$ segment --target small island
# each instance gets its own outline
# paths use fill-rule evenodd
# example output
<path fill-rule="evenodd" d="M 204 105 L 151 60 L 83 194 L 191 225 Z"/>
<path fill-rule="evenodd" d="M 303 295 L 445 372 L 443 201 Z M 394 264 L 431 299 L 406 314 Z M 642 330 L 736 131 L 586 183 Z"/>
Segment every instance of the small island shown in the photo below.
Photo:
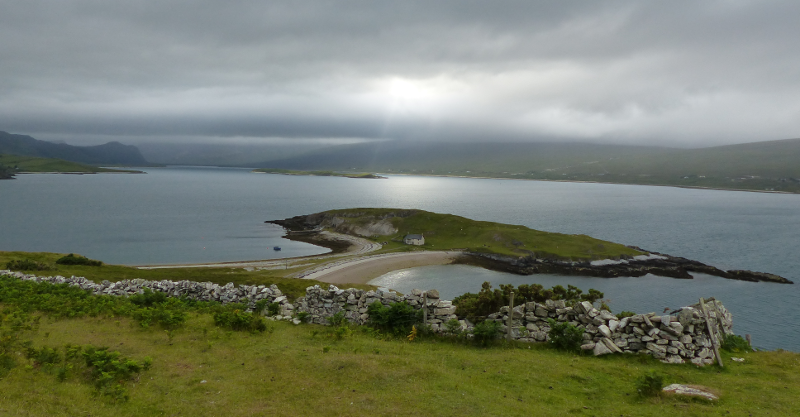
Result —
<path fill-rule="evenodd" d="M 370 173 L 347 173 L 331 171 L 308 171 L 270 168 L 261 168 L 250 171 L 254 173 L 261 173 L 285 175 L 304 176 L 327 176 L 362 179 L 387 179 L 384 177 Z"/>

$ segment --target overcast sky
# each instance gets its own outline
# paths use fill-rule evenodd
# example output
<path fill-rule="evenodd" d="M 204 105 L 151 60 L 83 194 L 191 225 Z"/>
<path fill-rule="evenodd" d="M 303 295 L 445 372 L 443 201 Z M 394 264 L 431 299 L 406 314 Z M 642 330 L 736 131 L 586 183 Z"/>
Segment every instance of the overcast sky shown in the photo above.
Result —
<path fill-rule="evenodd" d="M 778 1 L 518 1 L 248 1 L 0 0 L 0 130 L 77 143 L 113 139 L 131 143 L 143 140 L 228 141 L 286 139 L 394 139 L 471 141 L 552 140 L 651 144 L 670 146 L 702 146 L 800 137 L 800 1 Z"/>

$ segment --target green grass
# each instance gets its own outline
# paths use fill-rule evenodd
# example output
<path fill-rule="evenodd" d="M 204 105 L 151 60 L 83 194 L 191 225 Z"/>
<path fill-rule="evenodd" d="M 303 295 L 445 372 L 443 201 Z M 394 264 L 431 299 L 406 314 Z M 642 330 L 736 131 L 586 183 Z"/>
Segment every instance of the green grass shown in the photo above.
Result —
<path fill-rule="evenodd" d="M 414 250 L 419 247 L 402 244 L 402 238 L 407 234 L 424 234 L 425 242 L 422 248 L 429 250 L 442 250 L 461 249 L 515 256 L 523 256 L 533 254 L 542 257 L 551 257 L 581 260 L 614 258 L 639 255 L 641 252 L 616 243 L 601 240 L 584 235 L 571 235 L 539 231 L 523 226 L 473 220 L 449 214 L 441 214 L 418 210 L 356 208 L 325 212 L 343 219 L 348 224 L 363 226 L 380 220 L 389 214 L 402 212 L 414 213 L 406 217 L 390 217 L 389 220 L 399 232 L 393 235 L 373 237 L 376 241 L 390 241 L 383 250 Z"/>
<path fill-rule="evenodd" d="M 132 359 L 154 358 L 151 368 L 125 384 L 131 400 L 118 404 L 94 395 L 93 388 L 74 376 L 62 382 L 44 368 L 18 366 L 0 381 L 0 415 L 29 416 L 160 416 L 226 415 L 325 416 L 427 415 L 448 416 L 555 416 L 572 415 L 595 416 L 704 416 L 787 416 L 800 414 L 800 355 L 788 352 L 737 353 L 747 361 L 735 364 L 724 352 L 726 368 L 709 367 L 698 369 L 690 365 L 667 365 L 636 356 L 583 357 L 553 350 L 543 345 L 501 344 L 483 349 L 439 339 L 418 339 L 414 342 L 379 338 L 357 331 L 341 340 L 328 336 L 321 326 L 274 323 L 272 332 L 254 333 L 224 331 L 214 326 L 211 315 L 191 315 L 185 327 L 171 334 L 157 329 L 142 329 L 128 318 L 104 317 L 59 320 L 43 319 L 38 330 L 22 334 L 37 347 L 69 344 L 107 346 Z M 666 396 L 643 398 L 636 393 L 636 380 L 651 370 L 664 375 L 666 383 L 682 383 L 708 386 L 721 397 L 717 403 Z"/>
<path fill-rule="evenodd" d="M 252 170 L 252 172 L 287 175 L 308 176 L 329 176 L 351 178 L 371 179 L 384 178 L 374 174 L 368 173 L 344 173 L 332 171 L 307 171 L 283 169 L 263 168 Z"/>
<path fill-rule="evenodd" d="M 69 173 L 89 173 L 120 172 L 137 173 L 142 171 L 102 168 L 80 163 L 71 162 L 59 159 L 11 155 L 0 155 L 0 164 L 13 168 L 16 167 L 16 171 L 21 172 L 46 172 Z"/>
<path fill-rule="evenodd" d="M 328 284 L 313 280 L 303 280 L 284 277 L 299 270 L 297 269 L 262 270 L 248 271 L 242 268 L 177 268 L 155 269 L 139 269 L 125 266 L 104 264 L 100 266 L 74 265 L 56 265 L 55 261 L 66 254 L 39 252 L 6 252 L 0 251 L 0 269 L 5 269 L 8 261 L 16 260 L 29 259 L 33 261 L 51 265 L 52 269 L 44 271 L 31 271 L 27 273 L 46 276 L 58 275 L 67 276 L 82 276 L 95 282 L 106 280 L 113 282 L 129 279 L 140 278 L 150 280 L 188 280 L 202 282 L 212 282 L 222 285 L 232 282 L 238 285 L 244 284 L 251 285 L 267 285 L 276 284 L 282 292 L 291 298 L 304 296 L 306 287 L 319 284 L 327 289 Z M 374 289 L 374 286 L 353 284 L 353 288 Z"/>

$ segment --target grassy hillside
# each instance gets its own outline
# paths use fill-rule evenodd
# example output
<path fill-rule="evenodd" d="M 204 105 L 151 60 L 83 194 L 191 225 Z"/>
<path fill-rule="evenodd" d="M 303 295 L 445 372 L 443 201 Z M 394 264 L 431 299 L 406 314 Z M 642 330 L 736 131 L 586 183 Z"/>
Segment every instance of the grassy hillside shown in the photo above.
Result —
<path fill-rule="evenodd" d="M 54 143 L 35 139 L 29 136 L 8 133 L 0 131 L 0 154 L 6 154 L 47 158 L 55 158 L 80 163 L 102 165 L 114 165 L 143 166 L 148 164 L 139 151 L 135 146 L 125 145 L 118 142 L 110 142 L 102 145 L 92 146 L 75 146 L 62 143 Z"/>
<path fill-rule="evenodd" d="M 358 208 L 329 211 L 310 216 L 316 222 L 340 232 L 360 234 L 357 229 L 368 230 L 371 238 L 377 241 L 389 241 L 386 250 L 399 249 L 412 250 L 416 247 L 403 244 L 402 239 L 407 234 L 424 234 L 425 240 L 424 249 L 435 250 L 466 249 L 473 251 L 495 253 L 503 255 L 522 256 L 534 254 L 539 257 L 554 257 L 572 259 L 594 259 L 617 258 L 621 256 L 634 256 L 642 253 L 623 245 L 597 239 L 584 235 L 570 235 L 538 231 L 524 226 L 472 220 L 455 215 L 434 213 L 420 210 Z M 397 231 L 386 235 L 387 228 L 380 226 L 388 223 Z"/>
<path fill-rule="evenodd" d="M 50 276 L 58 275 L 65 276 L 82 276 L 95 282 L 106 280 L 113 282 L 129 279 L 140 278 L 150 280 L 189 280 L 201 282 L 212 282 L 222 285 L 232 282 L 238 285 L 242 284 L 253 285 L 267 285 L 276 284 L 287 296 L 296 297 L 304 295 L 306 286 L 319 284 L 325 286 L 329 285 L 312 280 L 303 280 L 284 278 L 286 276 L 299 270 L 295 268 L 270 270 L 257 270 L 249 271 L 242 268 L 190 268 L 158 269 L 141 269 L 118 265 L 87 266 L 81 265 L 58 265 L 54 262 L 66 254 L 39 252 L 24 252 L 0 251 L 0 269 L 5 269 L 8 262 L 15 260 L 22 260 L 26 259 L 46 265 L 47 269 L 40 271 L 27 271 L 27 273 Z M 359 288 L 370 289 L 376 288 L 369 285 L 352 285 Z M 314 261 L 304 261 L 305 268 Z"/>
<path fill-rule="evenodd" d="M 800 192 L 800 143 L 800 139 L 742 144 L 698 149 L 676 149 L 638 146 L 606 145 L 571 143 L 418 143 L 397 141 L 340 146 L 278 161 L 269 161 L 269 166 L 290 169 L 304 169 L 355 170 L 394 173 L 575 181 L 590 181 L 614 183 L 701 187 L 771 191 Z"/>
<path fill-rule="evenodd" d="M 0 365 L 0 415 L 27 416 L 181 416 L 214 415 L 237 416 L 267 415 L 282 416 L 414 416 L 425 415 L 448 416 L 553 416 L 574 415 L 597 416 L 700 416 L 797 415 L 800 411 L 800 355 L 788 352 L 723 352 L 725 367 L 662 364 L 643 355 L 612 355 L 596 358 L 557 351 L 544 344 L 533 345 L 496 343 L 482 348 L 451 338 L 423 336 L 413 340 L 389 337 L 368 328 L 292 325 L 285 322 L 269 323 L 265 332 L 238 332 L 216 326 L 212 314 L 190 309 L 185 322 L 177 328 L 143 327 L 135 320 L 119 314 L 62 318 L 72 305 L 60 302 L 64 293 L 39 297 L 56 308 L 47 315 L 28 310 L 11 292 L 4 303 L 0 301 L 0 329 L 5 337 L 2 353 L 14 358 Z M 116 381 L 130 398 L 126 401 L 114 401 L 114 395 L 99 395 L 81 359 L 47 365 L 57 355 L 63 355 L 67 346 L 107 347 L 136 362 L 153 359 L 150 368 Z M 717 402 L 668 396 L 645 397 L 638 395 L 639 380 L 652 371 L 663 376 L 664 384 L 679 383 L 706 386 L 721 397 Z M 31 355 L 31 349 L 45 353 L 44 347 L 55 349 L 48 355 Z M 732 362 L 730 356 L 745 357 L 743 363 Z"/>
<path fill-rule="evenodd" d="M 124 170 L 102 168 L 84 164 L 67 161 L 59 159 L 0 154 L 0 164 L 4 165 L 11 168 L 16 172 L 47 172 L 70 173 L 91 173 L 114 172 L 140 172 L 142 171 Z"/>

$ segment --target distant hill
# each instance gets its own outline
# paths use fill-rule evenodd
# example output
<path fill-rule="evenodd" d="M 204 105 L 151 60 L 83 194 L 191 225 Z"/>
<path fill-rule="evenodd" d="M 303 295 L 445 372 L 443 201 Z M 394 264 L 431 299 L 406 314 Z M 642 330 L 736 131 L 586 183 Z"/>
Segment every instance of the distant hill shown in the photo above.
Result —
<path fill-rule="evenodd" d="M 769 191 L 800 192 L 800 138 L 695 149 L 681 149 L 654 147 L 573 143 L 422 143 L 390 141 L 332 147 L 290 158 L 262 162 L 259 166 L 274 168 L 313 170 L 350 170 L 374 172 L 534 179 L 545 180 L 590 181 L 613 183 L 699 187 Z"/>
<path fill-rule="evenodd" d="M 136 147 L 131 145 L 124 145 L 118 142 L 110 142 L 102 145 L 92 146 L 75 146 L 62 143 L 54 143 L 35 139 L 29 136 L 7 133 L 0 130 L 0 154 L 4 154 L 50 158 L 55 158 L 73 162 L 97 165 L 113 165 L 136 166 L 148 165 L 148 163 Z"/>
<path fill-rule="evenodd" d="M 312 151 L 329 147 L 330 145 L 313 144 L 237 143 L 170 143 L 146 142 L 136 145 L 143 155 L 150 163 L 169 165 L 203 165 L 252 167 L 261 161 L 283 159 L 303 154 Z"/>

